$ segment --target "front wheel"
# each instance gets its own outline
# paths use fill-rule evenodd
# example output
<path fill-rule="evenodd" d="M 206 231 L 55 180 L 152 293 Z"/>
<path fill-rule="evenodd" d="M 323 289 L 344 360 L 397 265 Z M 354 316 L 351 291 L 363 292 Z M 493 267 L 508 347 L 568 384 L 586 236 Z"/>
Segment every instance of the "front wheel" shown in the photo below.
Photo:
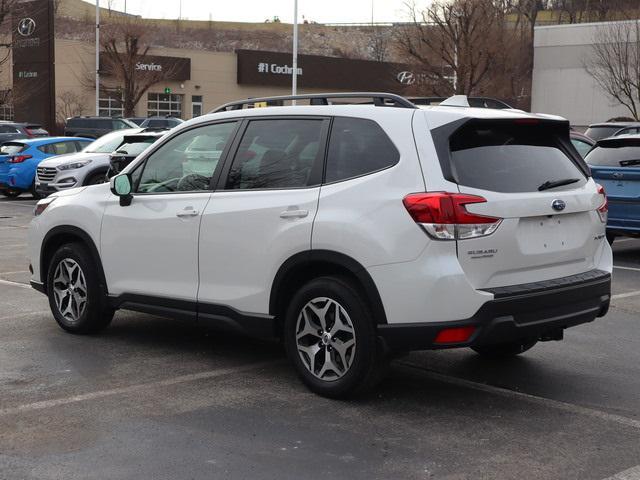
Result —
<path fill-rule="evenodd" d="M 512 342 L 490 345 L 471 347 L 475 352 L 482 356 L 489 358 L 507 358 L 515 356 L 525 352 L 532 348 L 537 343 L 537 339 L 525 339 Z"/>
<path fill-rule="evenodd" d="M 59 326 L 68 332 L 81 334 L 98 332 L 110 324 L 115 311 L 108 307 L 105 288 L 100 279 L 97 265 L 86 246 L 80 243 L 70 243 L 62 246 L 55 252 L 49 266 L 47 278 L 47 291 L 51 310 Z"/>
<path fill-rule="evenodd" d="M 85 181 L 85 185 L 89 186 L 92 185 L 96 185 L 104 183 L 107 181 L 107 177 L 106 173 L 96 173 L 91 176 Z"/>
<path fill-rule="evenodd" d="M 350 280 L 342 277 L 321 277 L 306 284 L 295 294 L 286 313 L 284 329 L 284 341 L 288 356 L 301 379 L 310 390 L 327 397 L 339 398 L 361 393 L 373 387 L 385 372 L 386 359 L 377 344 L 374 321 L 365 300 Z"/>

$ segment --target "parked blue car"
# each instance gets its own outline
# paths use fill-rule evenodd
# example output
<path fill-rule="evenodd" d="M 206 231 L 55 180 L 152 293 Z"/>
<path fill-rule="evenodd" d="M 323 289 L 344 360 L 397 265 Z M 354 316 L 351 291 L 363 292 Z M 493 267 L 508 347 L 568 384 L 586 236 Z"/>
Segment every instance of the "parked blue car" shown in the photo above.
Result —
<path fill-rule="evenodd" d="M 40 138 L 10 141 L 0 145 L 0 193 L 11 198 L 16 197 L 25 192 L 31 192 L 35 198 L 39 198 L 34 188 L 34 183 L 37 165 L 43 160 L 52 156 L 70 154 L 83 150 L 93 139 L 77 137 L 46 137 Z"/>
<path fill-rule="evenodd" d="M 593 178 L 604 187 L 608 199 L 609 205 L 607 228 L 607 238 L 611 244 L 617 236 L 635 236 L 640 235 L 640 135 L 627 135 L 607 138 L 598 141 L 595 146 L 584 159 L 590 166 Z"/>

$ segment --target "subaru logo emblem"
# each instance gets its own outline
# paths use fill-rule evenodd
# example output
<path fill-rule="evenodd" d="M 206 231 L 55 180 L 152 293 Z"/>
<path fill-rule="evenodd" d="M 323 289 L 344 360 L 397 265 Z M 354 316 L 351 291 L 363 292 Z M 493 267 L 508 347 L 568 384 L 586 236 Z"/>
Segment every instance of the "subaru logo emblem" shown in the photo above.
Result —
<path fill-rule="evenodd" d="M 31 18 L 26 17 L 20 20 L 17 27 L 18 32 L 21 36 L 28 37 L 32 35 L 35 31 L 36 25 L 35 21 Z"/>
<path fill-rule="evenodd" d="M 565 209 L 566 207 L 566 203 L 562 200 L 558 199 L 554 199 L 551 205 L 553 209 L 557 211 L 561 211 Z"/>
<path fill-rule="evenodd" d="M 415 76 L 413 72 L 407 71 L 403 71 L 399 73 L 398 73 L 396 79 L 397 77 L 398 82 L 404 85 L 413 85 L 415 82 Z"/>

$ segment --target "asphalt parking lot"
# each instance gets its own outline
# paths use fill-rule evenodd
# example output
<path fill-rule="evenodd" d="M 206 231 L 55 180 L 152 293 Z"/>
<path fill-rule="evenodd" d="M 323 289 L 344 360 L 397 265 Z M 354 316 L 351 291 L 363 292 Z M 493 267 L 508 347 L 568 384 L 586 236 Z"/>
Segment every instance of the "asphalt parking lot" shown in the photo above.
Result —
<path fill-rule="evenodd" d="M 26 235 L 34 203 L 28 196 L 14 200 L 0 199 L 0 479 L 190 479 L 213 478 L 306 479 L 322 478 L 457 479 L 640 479 L 640 240 L 624 239 L 615 244 L 613 305 L 607 317 L 565 332 L 565 341 L 542 343 L 523 356 L 509 361 L 485 361 L 469 350 L 414 353 L 394 362 L 388 377 L 373 395 L 353 402 L 333 401 L 310 394 L 294 376 L 280 347 L 208 331 L 176 321 L 130 312 L 118 311 L 111 327 L 99 336 L 82 337 L 65 334 L 52 319 L 46 298 L 28 287 Z"/>

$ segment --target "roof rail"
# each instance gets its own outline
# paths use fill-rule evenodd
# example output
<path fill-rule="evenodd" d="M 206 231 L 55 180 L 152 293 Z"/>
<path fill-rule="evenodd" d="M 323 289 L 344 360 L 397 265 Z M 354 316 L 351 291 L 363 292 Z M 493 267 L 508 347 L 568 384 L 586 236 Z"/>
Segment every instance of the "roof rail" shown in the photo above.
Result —
<path fill-rule="evenodd" d="M 341 92 L 339 93 L 309 94 L 282 96 L 276 96 L 253 98 L 231 102 L 223 105 L 211 111 L 210 113 L 215 113 L 227 111 L 240 110 L 244 107 L 255 107 L 256 104 L 263 103 L 275 105 L 282 105 L 283 101 L 304 100 L 309 100 L 311 105 L 330 105 L 329 99 L 336 99 L 355 98 L 370 99 L 375 106 L 390 106 L 406 108 L 419 108 L 402 96 L 390 93 L 372 92 Z"/>

